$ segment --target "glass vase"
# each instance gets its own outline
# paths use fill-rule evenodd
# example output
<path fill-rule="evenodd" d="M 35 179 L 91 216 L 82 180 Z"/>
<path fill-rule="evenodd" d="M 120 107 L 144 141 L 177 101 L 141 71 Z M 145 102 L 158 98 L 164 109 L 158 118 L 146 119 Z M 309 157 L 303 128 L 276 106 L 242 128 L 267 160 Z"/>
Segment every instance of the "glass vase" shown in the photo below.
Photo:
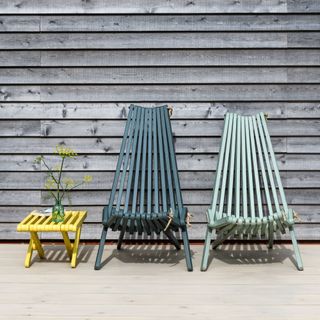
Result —
<path fill-rule="evenodd" d="M 64 220 L 64 215 L 65 217 L 64 211 L 64 207 L 61 203 L 61 201 L 56 201 L 56 202 L 52 209 L 52 221 L 57 223 L 59 222 L 63 222 Z"/>

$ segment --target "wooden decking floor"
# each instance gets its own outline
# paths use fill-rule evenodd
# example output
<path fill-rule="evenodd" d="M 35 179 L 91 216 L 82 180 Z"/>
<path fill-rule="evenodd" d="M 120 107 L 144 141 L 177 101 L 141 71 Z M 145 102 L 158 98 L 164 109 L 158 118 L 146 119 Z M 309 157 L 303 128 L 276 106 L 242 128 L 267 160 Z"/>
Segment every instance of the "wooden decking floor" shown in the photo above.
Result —
<path fill-rule="evenodd" d="M 105 250 L 106 264 L 102 270 L 94 272 L 93 268 L 97 247 L 92 245 L 81 246 L 79 263 L 77 269 L 71 269 L 67 255 L 62 245 L 53 246 L 49 245 L 45 246 L 47 260 L 41 261 L 36 256 L 30 269 L 25 269 L 23 265 L 27 244 L 0 244 L 0 319 L 42 319 L 109 319 L 125 320 L 178 319 L 224 319 L 256 319 L 289 319 L 320 320 L 320 245 L 300 245 L 306 271 L 298 272 L 292 262 L 293 254 L 291 245 L 276 245 L 274 250 L 268 252 L 265 245 L 225 245 L 211 254 L 211 263 L 207 272 L 199 272 L 202 245 L 192 245 L 194 272 L 190 273 L 186 271 L 183 251 L 177 252 L 170 245 L 124 245 L 122 251 L 118 252 L 115 247 L 108 245 Z"/>

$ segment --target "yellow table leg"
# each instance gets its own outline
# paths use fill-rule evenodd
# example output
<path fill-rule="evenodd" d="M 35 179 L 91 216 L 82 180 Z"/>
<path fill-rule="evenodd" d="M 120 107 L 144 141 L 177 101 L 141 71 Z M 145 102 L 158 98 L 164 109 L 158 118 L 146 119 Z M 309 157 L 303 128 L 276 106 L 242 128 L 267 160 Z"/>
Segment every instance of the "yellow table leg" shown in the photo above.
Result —
<path fill-rule="evenodd" d="M 28 247 L 26 256 L 24 265 L 25 265 L 26 268 L 29 268 L 30 266 L 31 261 L 32 257 L 33 249 L 33 244 L 34 246 L 32 238 L 30 238 L 29 245 Z"/>
<path fill-rule="evenodd" d="M 33 242 L 34 246 L 33 248 L 37 250 L 39 255 L 39 257 L 43 259 L 45 256 L 43 248 L 37 234 L 37 232 L 30 232 L 31 234 L 31 238 Z"/>
<path fill-rule="evenodd" d="M 71 265 L 72 268 L 75 268 L 76 266 L 78 251 L 79 244 L 81 231 L 81 227 L 77 230 L 73 246 L 72 256 Z"/>
<path fill-rule="evenodd" d="M 72 253 L 73 245 L 71 243 L 67 232 L 63 231 L 61 231 L 61 235 L 62 234 L 65 245 L 69 258 L 72 259 Z"/>

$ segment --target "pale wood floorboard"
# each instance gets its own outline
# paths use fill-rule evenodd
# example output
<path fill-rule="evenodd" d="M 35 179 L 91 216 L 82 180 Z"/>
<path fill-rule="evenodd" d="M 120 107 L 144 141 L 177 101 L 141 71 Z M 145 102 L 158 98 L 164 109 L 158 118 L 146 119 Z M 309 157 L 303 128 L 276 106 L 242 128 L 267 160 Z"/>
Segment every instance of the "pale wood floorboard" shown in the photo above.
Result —
<path fill-rule="evenodd" d="M 302 319 L 306 320 L 319 319 L 320 309 L 320 245 L 300 245 L 306 271 L 298 272 L 292 262 L 292 247 L 288 245 L 276 245 L 273 251 L 268 251 L 265 245 L 225 245 L 213 253 L 211 263 L 207 272 L 199 272 L 202 245 L 192 245 L 195 272 L 191 273 L 186 271 L 183 251 L 177 252 L 170 245 L 125 245 L 120 253 L 112 246 L 108 245 L 105 250 L 106 265 L 99 271 L 94 271 L 93 268 L 97 247 L 92 245 L 81 246 L 80 261 L 76 269 L 71 269 L 63 247 L 47 245 L 45 251 L 49 261 L 40 261 L 38 257 L 34 257 L 31 269 L 25 269 L 23 265 L 27 244 L 1 244 L 0 249 L 0 319 L 78 319 L 111 319 L 124 320 L 177 319 L 247 319 Z"/>

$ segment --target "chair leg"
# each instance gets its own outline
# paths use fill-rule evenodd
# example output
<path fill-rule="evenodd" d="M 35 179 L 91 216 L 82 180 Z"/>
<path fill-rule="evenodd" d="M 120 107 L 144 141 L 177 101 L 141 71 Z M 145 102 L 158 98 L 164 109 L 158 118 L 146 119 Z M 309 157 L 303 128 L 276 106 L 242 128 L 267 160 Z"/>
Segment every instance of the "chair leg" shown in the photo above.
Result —
<path fill-rule="evenodd" d="M 163 231 L 170 241 L 175 247 L 178 250 L 182 249 L 181 248 L 179 241 L 176 239 L 170 230 L 165 230 L 167 231 Z"/>
<path fill-rule="evenodd" d="M 273 249 L 274 237 L 273 222 L 272 222 L 270 223 L 269 224 L 268 232 L 269 236 L 268 247 L 269 249 Z"/>
<path fill-rule="evenodd" d="M 183 243 L 184 245 L 185 257 L 188 271 L 193 271 L 193 268 L 191 254 L 189 242 L 188 238 L 188 234 L 186 229 L 183 229 L 182 232 Z"/>
<path fill-rule="evenodd" d="M 300 252 L 296 238 L 294 228 L 292 225 L 290 228 L 289 226 L 289 230 L 293 246 L 294 249 L 297 266 L 297 268 L 299 271 L 303 271 L 303 264 Z"/>
<path fill-rule="evenodd" d="M 205 241 L 202 258 L 201 267 L 201 271 L 206 271 L 208 267 L 208 262 L 210 247 L 212 235 L 212 228 L 211 230 L 208 226 L 207 229 L 206 234 Z"/>
<path fill-rule="evenodd" d="M 97 255 L 94 269 L 96 270 L 100 270 L 101 268 L 101 261 L 103 253 L 105 243 L 107 234 L 107 227 L 103 226 L 101 237 L 100 241 Z"/>

